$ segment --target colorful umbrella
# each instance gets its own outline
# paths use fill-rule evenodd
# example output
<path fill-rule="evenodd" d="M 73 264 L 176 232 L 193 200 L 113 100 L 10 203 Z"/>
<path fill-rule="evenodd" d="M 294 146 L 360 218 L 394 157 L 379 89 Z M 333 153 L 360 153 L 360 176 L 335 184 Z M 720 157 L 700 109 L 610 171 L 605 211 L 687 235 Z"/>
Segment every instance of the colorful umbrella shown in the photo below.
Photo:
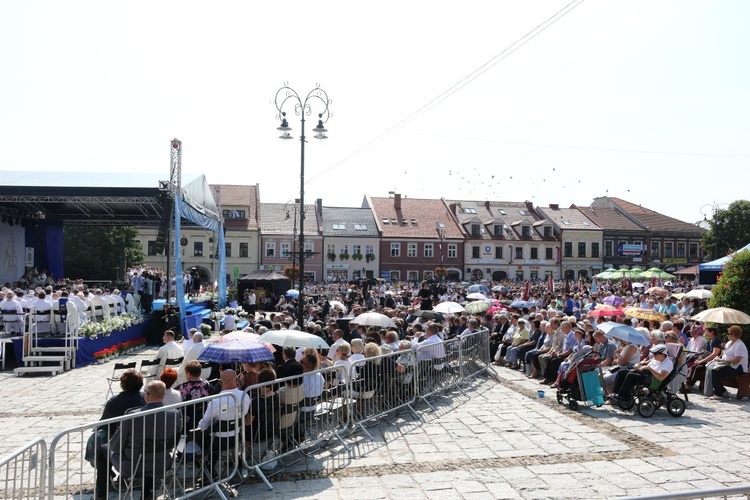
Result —
<path fill-rule="evenodd" d="M 274 360 L 274 356 L 268 346 L 260 342 L 244 341 L 232 341 L 228 342 L 215 342 L 207 345 L 205 349 L 199 355 L 198 360 L 220 363 L 234 363 L 272 361 Z"/>
<path fill-rule="evenodd" d="M 630 307 L 623 310 L 626 316 L 638 319 L 653 321 L 662 321 L 666 320 L 666 316 L 651 309 L 645 308 L 634 307 Z"/>
<path fill-rule="evenodd" d="M 646 290 L 646 293 L 649 294 L 664 296 L 668 296 L 670 293 L 669 291 L 661 287 L 651 287 Z"/>
<path fill-rule="evenodd" d="M 480 293 L 485 294 L 489 293 L 490 291 L 485 285 L 477 284 L 468 286 L 467 291 L 471 293 L 476 292 Z"/>
<path fill-rule="evenodd" d="M 588 312 L 588 316 L 593 317 L 604 317 L 623 316 L 626 314 L 622 308 L 604 308 L 598 308 Z"/>
<path fill-rule="evenodd" d="M 640 277 L 652 279 L 655 278 L 670 279 L 675 277 L 659 268 L 651 268 L 647 270 L 640 273 Z"/>
<path fill-rule="evenodd" d="M 650 340 L 646 338 L 643 334 L 634 328 L 615 322 L 607 322 L 597 325 L 597 329 L 605 333 L 606 336 L 610 338 L 614 338 L 623 340 L 631 344 L 646 346 L 650 345 Z"/>

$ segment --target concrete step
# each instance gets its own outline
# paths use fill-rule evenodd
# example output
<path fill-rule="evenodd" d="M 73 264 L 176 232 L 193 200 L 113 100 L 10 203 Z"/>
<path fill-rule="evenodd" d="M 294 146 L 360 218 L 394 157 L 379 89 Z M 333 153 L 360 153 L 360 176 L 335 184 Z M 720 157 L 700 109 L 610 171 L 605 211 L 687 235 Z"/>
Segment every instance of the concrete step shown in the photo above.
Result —
<path fill-rule="evenodd" d="M 68 347 L 58 346 L 56 347 L 35 347 L 31 349 L 32 354 L 33 353 L 58 352 L 71 352 L 77 349 L 74 347 Z"/>
<path fill-rule="evenodd" d="M 26 363 L 32 362 L 36 363 L 41 362 L 64 362 L 70 358 L 70 356 L 64 355 L 28 355 L 23 357 L 23 361 Z"/>
<path fill-rule="evenodd" d="M 41 366 L 19 367 L 14 369 L 14 373 L 18 376 L 25 373 L 50 373 L 51 375 L 55 375 L 64 371 L 61 363 L 60 365 Z"/>

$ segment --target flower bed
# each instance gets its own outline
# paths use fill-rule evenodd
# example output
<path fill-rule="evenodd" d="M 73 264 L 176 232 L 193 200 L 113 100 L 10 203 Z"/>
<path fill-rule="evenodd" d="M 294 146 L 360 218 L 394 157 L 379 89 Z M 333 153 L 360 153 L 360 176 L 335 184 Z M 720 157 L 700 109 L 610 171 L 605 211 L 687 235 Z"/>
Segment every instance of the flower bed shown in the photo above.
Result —
<path fill-rule="evenodd" d="M 106 318 L 101 322 L 87 321 L 78 330 L 79 335 L 93 339 L 101 335 L 105 337 L 109 336 L 111 332 L 116 331 L 124 330 L 143 321 L 141 317 L 128 314 L 123 314 L 119 316 Z"/>

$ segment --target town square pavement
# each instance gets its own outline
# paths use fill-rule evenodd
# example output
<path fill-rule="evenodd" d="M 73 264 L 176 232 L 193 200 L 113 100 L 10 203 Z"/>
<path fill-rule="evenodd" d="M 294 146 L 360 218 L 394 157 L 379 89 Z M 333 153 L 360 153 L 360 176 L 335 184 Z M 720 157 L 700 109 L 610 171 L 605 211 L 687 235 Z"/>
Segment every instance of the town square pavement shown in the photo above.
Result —
<path fill-rule="evenodd" d="M 481 376 L 461 391 L 433 399 L 433 410 L 423 403 L 416 406 L 422 420 L 406 413 L 381 421 L 369 429 L 373 441 L 360 432 L 347 436 L 351 451 L 335 443 L 272 478 L 272 492 L 254 476 L 238 488 L 239 498 L 300 499 L 304 498 L 381 499 L 612 498 L 732 486 L 750 485 L 750 403 L 734 401 L 714 401 L 692 394 L 685 415 L 674 419 L 662 408 L 650 419 L 606 406 L 571 410 L 556 403 L 553 390 L 546 388 L 546 398 L 537 398 L 538 384 L 515 371 L 493 368 L 492 377 Z M 62 429 L 100 419 L 112 368 L 111 362 L 77 369 L 55 376 L 14 376 L 11 371 L 0 372 L 0 457 L 37 437 L 49 441 Z M 156 349 L 148 349 L 125 357 L 122 361 L 152 358 Z"/>

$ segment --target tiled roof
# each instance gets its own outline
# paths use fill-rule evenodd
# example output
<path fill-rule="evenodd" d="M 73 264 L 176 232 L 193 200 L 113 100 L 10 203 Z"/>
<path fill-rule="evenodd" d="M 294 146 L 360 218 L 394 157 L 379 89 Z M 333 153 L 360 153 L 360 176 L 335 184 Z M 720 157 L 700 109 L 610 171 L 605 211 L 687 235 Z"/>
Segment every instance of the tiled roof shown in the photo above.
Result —
<path fill-rule="evenodd" d="M 228 229 L 234 229 L 255 230 L 259 227 L 257 218 L 258 192 L 257 185 L 237 185 L 211 184 L 209 186 L 215 199 L 217 198 L 217 187 L 221 188 L 219 200 L 222 207 L 231 207 L 235 208 L 242 207 L 246 212 L 246 219 L 225 219 L 225 224 Z"/>
<path fill-rule="evenodd" d="M 578 207 L 583 214 L 598 226 L 604 230 L 645 231 L 639 226 L 613 208 L 607 207 Z"/>
<path fill-rule="evenodd" d="M 455 207 L 455 216 L 462 225 L 469 223 L 475 216 L 484 221 L 487 231 L 478 238 L 470 235 L 470 229 L 467 231 L 470 239 L 494 239 L 490 232 L 494 229 L 489 226 L 499 225 L 505 225 L 503 239 L 511 241 L 517 240 L 534 241 L 541 241 L 545 239 L 535 230 L 530 231 L 530 237 L 522 237 L 520 226 L 522 222 L 536 227 L 545 224 L 535 212 L 530 210 L 526 202 L 492 201 L 460 200 L 446 200 L 451 207 Z"/>
<path fill-rule="evenodd" d="M 295 225 L 295 213 L 297 218 L 297 231 L 299 231 L 299 211 L 298 204 L 296 213 L 293 205 L 280 203 L 260 203 L 260 225 L 262 234 L 285 234 L 292 235 Z M 319 231 L 315 207 L 313 204 L 305 204 L 305 234 L 314 235 L 318 235 Z"/>
<path fill-rule="evenodd" d="M 690 232 L 698 234 L 702 234 L 703 230 L 695 225 L 667 216 L 649 209 L 615 197 L 611 197 L 608 199 L 623 211 L 626 212 L 644 226 L 649 228 L 653 231 L 665 231 Z"/>
<path fill-rule="evenodd" d="M 322 207 L 322 218 L 321 225 L 324 236 L 372 237 L 376 237 L 379 235 L 376 223 L 371 209 L 365 208 L 327 207 Z"/>
<path fill-rule="evenodd" d="M 536 210 L 543 216 L 550 220 L 562 230 L 568 229 L 581 230 L 590 230 L 601 231 L 601 229 L 597 224 L 587 217 L 577 208 L 543 207 L 537 207 Z"/>
<path fill-rule="evenodd" d="M 437 239 L 436 224 L 439 222 L 445 224 L 446 228 L 445 239 L 463 239 L 463 233 L 454 220 L 443 200 L 437 199 L 417 199 L 401 197 L 400 202 L 401 208 L 397 210 L 395 206 L 395 198 L 368 198 L 375 218 L 384 238 L 400 238 L 407 237 Z"/>

